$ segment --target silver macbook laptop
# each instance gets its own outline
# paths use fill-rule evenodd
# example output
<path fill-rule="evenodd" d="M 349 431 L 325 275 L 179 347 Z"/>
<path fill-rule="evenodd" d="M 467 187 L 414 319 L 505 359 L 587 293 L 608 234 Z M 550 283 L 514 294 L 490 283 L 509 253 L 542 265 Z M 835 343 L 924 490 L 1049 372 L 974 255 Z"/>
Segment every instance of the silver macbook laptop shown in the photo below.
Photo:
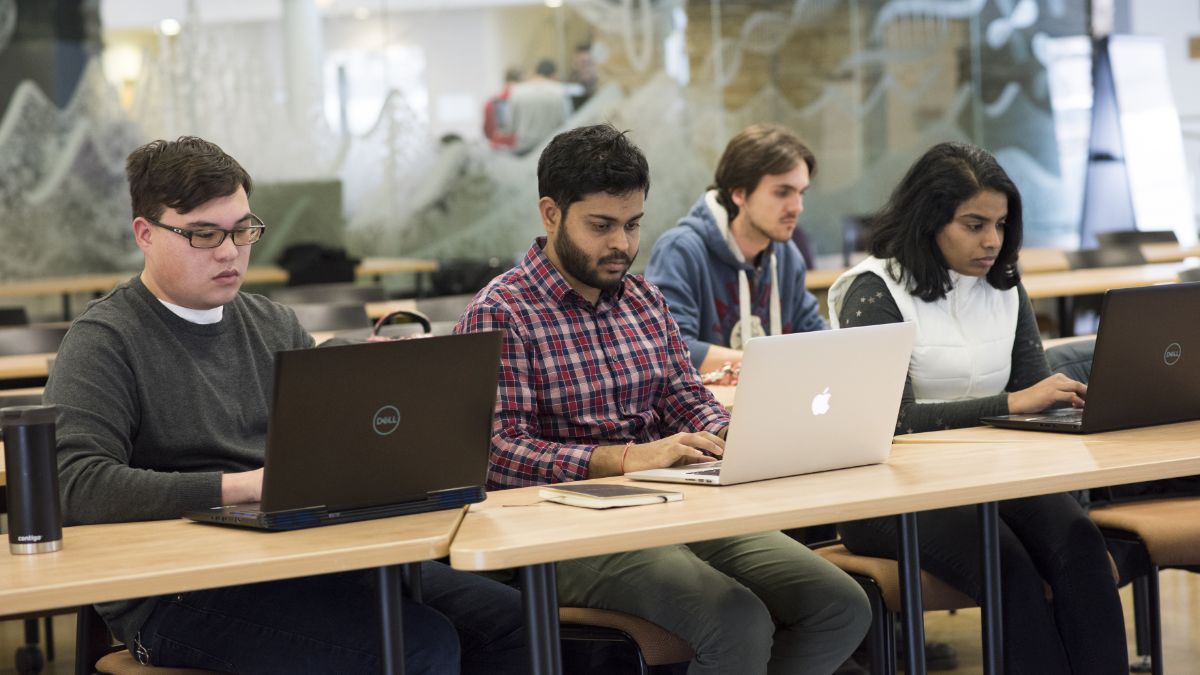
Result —
<path fill-rule="evenodd" d="M 185 517 L 197 521 L 270 530 L 287 530 L 451 508 L 483 500 L 497 385 L 501 333 L 491 332 L 277 352 L 275 359 L 274 392 L 268 428 L 261 503 L 219 507 L 185 513 Z"/>
<path fill-rule="evenodd" d="M 1113 289 L 1105 293 L 1090 374 L 1086 404 L 1082 410 L 1070 408 L 983 418 L 982 422 L 999 427 L 1072 433 L 1090 433 L 1200 419 L 1200 360 L 1195 352 L 1200 345 L 1200 282 L 1194 282 L 1125 289 Z"/>
<path fill-rule="evenodd" d="M 726 485 L 884 462 L 890 451 L 915 333 L 915 324 L 909 322 L 755 338 L 746 345 L 722 461 L 627 473 L 635 480 Z"/>

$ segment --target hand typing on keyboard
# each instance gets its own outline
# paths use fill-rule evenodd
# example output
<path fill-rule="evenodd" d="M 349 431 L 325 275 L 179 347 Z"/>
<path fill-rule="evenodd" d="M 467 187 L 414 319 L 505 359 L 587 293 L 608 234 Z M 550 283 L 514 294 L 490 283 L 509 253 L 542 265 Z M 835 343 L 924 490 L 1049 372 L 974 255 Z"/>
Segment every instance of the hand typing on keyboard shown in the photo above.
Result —
<path fill-rule="evenodd" d="M 611 473 L 604 471 L 597 473 L 594 469 L 588 474 L 593 477 L 604 475 L 616 475 L 646 469 L 653 469 L 711 461 L 723 455 L 725 442 L 721 437 L 705 431 L 683 432 L 647 443 L 624 446 L 608 446 L 597 451 L 593 456 L 593 463 L 600 462 L 602 470 L 608 456 L 618 460 L 614 465 Z"/>
<path fill-rule="evenodd" d="M 1088 386 L 1060 374 L 1055 374 L 1030 387 L 1008 395 L 1009 414 L 1021 414 L 1041 412 L 1055 403 L 1069 403 L 1076 408 L 1083 408 Z"/>

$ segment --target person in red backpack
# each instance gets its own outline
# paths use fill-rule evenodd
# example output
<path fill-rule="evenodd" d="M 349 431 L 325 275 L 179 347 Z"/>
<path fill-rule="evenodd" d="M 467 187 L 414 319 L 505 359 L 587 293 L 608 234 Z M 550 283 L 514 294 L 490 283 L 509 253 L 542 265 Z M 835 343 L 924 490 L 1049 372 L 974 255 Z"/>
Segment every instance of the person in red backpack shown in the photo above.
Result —
<path fill-rule="evenodd" d="M 484 134 L 494 149 L 511 149 L 515 143 L 515 135 L 512 124 L 511 108 L 509 99 L 512 85 L 522 80 L 520 69 L 510 68 L 505 72 L 505 82 L 501 92 L 487 101 L 484 110 Z"/>

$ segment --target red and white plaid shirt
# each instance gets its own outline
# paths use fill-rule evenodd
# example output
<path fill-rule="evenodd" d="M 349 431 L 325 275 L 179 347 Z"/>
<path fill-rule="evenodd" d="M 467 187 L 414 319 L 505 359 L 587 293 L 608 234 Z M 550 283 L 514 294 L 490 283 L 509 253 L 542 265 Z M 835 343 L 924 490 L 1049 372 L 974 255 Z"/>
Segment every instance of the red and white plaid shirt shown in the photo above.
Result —
<path fill-rule="evenodd" d="M 454 329 L 456 333 L 496 330 L 504 331 L 488 478 L 491 489 L 571 481 L 587 478 L 591 455 L 597 446 L 652 441 L 678 432 L 703 430 L 715 433 L 728 424 L 728 414 L 701 382 L 660 291 L 638 275 L 627 275 L 618 289 L 604 292 L 595 306 L 569 286 L 542 251 L 546 237 L 539 237 L 519 265 L 495 279 L 475 297 Z"/>

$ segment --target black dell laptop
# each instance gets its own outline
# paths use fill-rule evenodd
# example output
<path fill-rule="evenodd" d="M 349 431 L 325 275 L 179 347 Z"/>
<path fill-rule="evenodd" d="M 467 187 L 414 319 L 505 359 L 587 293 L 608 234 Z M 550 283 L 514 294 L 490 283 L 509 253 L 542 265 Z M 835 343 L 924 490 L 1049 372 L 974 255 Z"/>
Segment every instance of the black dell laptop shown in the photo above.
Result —
<path fill-rule="evenodd" d="M 1200 282 L 1169 284 L 1139 288 L 1109 290 L 1104 297 L 1084 409 L 1056 409 L 1038 413 L 985 417 L 980 421 L 999 427 L 1074 433 L 1090 433 L 1200 419 L 1200 286 Z"/>
<path fill-rule="evenodd" d="M 273 401 L 269 423 L 261 503 L 221 507 L 185 513 L 185 517 L 197 521 L 272 530 L 287 530 L 459 507 L 483 500 L 497 386 L 501 332 L 488 332 L 287 351 L 276 353 Z"/>

